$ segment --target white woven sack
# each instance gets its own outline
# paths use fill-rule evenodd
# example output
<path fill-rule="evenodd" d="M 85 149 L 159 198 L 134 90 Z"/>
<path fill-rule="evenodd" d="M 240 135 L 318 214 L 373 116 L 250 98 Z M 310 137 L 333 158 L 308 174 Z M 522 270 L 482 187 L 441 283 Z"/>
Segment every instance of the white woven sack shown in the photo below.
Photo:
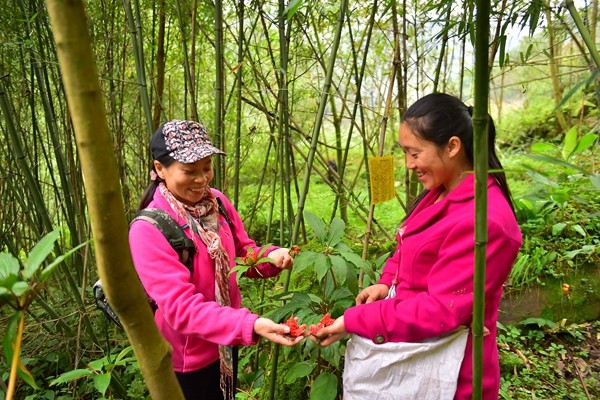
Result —
<path fill-rule="evenodd" d="M 371 340 L 353 334 L 347 344 L 343 377 L 344 400 L 438 400 L 453 399 L 456 391 L 458 375 L 464 355 L 469 329 L 461 327 L 450 334 L 416 343 L 394 343 L 374 344 Z"/>

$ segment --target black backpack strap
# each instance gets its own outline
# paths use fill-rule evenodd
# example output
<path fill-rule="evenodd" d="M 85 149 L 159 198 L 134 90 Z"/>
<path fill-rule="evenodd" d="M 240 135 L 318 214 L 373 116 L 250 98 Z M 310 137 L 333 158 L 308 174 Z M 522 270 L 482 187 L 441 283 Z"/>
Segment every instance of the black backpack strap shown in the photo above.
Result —
<path fill-rule="evenodd" d="M 221 198 L 217 196 L 215 196 L 217 200 L 219 213 L 220 212 L 221 213 L 232 230 L 233 232 L 234 227 L 233 223 L 229 216 L 228 215 L 225 207 Z"/>
<path fill-rule="evenodd" d="M 193 269 L 193 258 L 196 249 L 193 241 L 184 234 L 184 227 L 180 225 L 164 210 L 152 208 L 147 208 L 139 211 L 131 223 L 138 220 L 142 220 L 150 223 L 157 227 L 176 251 L 179 255 L 180 260 L 192 273 Z"/>

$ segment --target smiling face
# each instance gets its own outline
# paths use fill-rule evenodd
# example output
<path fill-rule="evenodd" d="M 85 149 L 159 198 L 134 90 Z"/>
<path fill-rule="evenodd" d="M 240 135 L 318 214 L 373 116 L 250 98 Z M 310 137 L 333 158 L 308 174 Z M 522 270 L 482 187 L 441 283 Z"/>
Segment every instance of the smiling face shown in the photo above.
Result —
<path fill-rule="evenodd" d="M 457 186 L 463 178 L 463 174 L 468 168 L 460 140 L 454 135 L 447 144 L 440 146 L 431 141 L 426 140 L 418 136 L 410 129 L 406 123 L 402 123 L 400 128 L 399 137 L 399 143 L 405 154 L 406 164 L 407 168 L 415 172 L 419 180 L 423 185 L 425 189 L 431 190 L 442 185 L 445 189 L 444 193 L 447 193 Z"/>
<path fill-rule="evenodd" d="M 207 188 L 214 175 L 211 157 L 209 156 L 192 163 L 186 164 L 175 161 L 167 167 L 163 166 L 159 161 L 154 160 L 154 166 L 159 177 L 164 180 L 167 188 L 178 200 L 188 205 L 193 206 L 202 199 Z"/>

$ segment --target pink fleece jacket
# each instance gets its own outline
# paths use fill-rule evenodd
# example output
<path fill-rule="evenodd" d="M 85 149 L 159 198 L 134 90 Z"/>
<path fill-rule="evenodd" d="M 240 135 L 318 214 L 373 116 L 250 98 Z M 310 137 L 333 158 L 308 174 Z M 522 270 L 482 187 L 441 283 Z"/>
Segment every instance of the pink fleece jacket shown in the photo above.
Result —
<path fill-rule="evenodd" d="M 177 252 L 170 245 L 158 228 L 148 222 L 138 220 L 132 224 L 129 234 L 129 241 L 134 264 L 141 281 L 149 296 L 156 301 L 158 308 L 155 315 L 155 320 L 162 335 L 173 347 L 172 361 L 175 372 L 191 372 L 204 367 L 219 359 L 218 344 L 227 345 L 251 345 L 256 343 L 257 338 L 253 333 L 254 323 L 259 316 L 241 307 L 241 296 L 234 273 L 229 280 L 230 287 L 231 307 L 220 306 L 215 300 L 215 269 L 214 264 L 201 240 L 196 241 L 201 244 L 194 257 L 193 270 L 191 277 L 188 268 L 180 262 Z M 229 255 L 231 266 L 235 266 L 235 257 L 246 255 L 248 247 L 252 246 L 256 252 L 260 249 L 244 230 L 242 220 L 227 198 L 217 190 L 211 189 L 214 194 L 222 199 L 228 215 L 235 228 L 230 227 L 223 216 L 219 214 L 219 222 L 221 226 L 219 233 L 224 248 Z M 183 226 L 185 222 L 177 216 L 158 189 L 148 208 L 157 208 L 165 210 Z M 272 277 L 281 271 L 270 264 L 262 264 L 247 272 L 246 277 Z M 187 236 L 191 237 L 191 230 L 188 226 L 185 230 Z M 275 249 L 273 246 L 265 254 Z"/>
<path fill-rule="evenodd" d="M 379 282 L 390 286 L 397 283 L 397 296 L 392 299 L 378 301 L 348 309 L 344 315 L 346 331 L 380 342 L 413 342 L 437 336 L 451 331 L 460 326 L 470 326 L 472 321 L 474 260 L 474 178 L 471 173 L 460 185 L 439 202 L 435 203 L 443 188 L 435 189 L 428 193 L 399 229 L 397 250 L 385 265 Z M 521 234 L 512 210 L 494 179 L 490 177 L 488 181 L 488 237 L 485 294 L 485 325 L 490 331 L 490 335 L 484 337 L 483 398 L 487 400 L 497 400 L 500 380 L 499 364 L 496 337 L 496 325 L 503 287 L 516 257 L 522 241 Z M 472 336 L 470 332 L 459 376 L 455 399 L 471 399 L 472 386 Z"/>

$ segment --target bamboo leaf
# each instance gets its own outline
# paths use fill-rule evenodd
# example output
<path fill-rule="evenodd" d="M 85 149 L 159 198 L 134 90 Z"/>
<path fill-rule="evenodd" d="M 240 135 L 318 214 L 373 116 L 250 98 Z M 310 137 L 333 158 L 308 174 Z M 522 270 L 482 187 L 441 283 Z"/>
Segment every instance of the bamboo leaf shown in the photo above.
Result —
<path fill-rule="evenodd" d="M 315 380 L 310 392 L 310 400 L 334 400 L 337 395 L 337 388 L 338 380 L 336 376 L 328 372 L 322 372 Z"/>
<path fill-rule="evenodd" d="M 582 86 L 589 86 L 593 82 L 594 82 L 597 76 L 600 75 L 600 68 L 597 68 L 589 77 L 580 81 L 570 89 L 556 106 L 553 111 L 554 112 L 561 108 Z"/>
<path fill-rule="evenodd" d="M 57 228 L 43 237 L 34 247 L 30 252 L 26 261 L 22 274 L 23 278 L 27 280 L 32 277 L 51 252 L 54 246 L 54 244 L 60 233 L 59 227 Z"/>
<path fill-rule="evenodd" d="M 303 361 L 295 364 L 290 368 L 286 374 L 284 379 L 286 384 L 290 384 L 294 382 L 298 379 L 303 378 L 307 376 L 314 370 L 315 364 L 307 361 Z"/>
<path fill-rule="evenodd" d="M 294 15 L 302 5 L 303 4 L 303 0 L 291 0 L 288 4 L 283 13 L 287 20 L 289 22 Z"/>
<path fill-rule="evenodd" d="M 526 155 L 526 157 L 550 163 L 556 165 L 572 169 L 583 173 L 587 175 L 590 173 L 584 169 L 573 164 L 556 158 L 547 156 L 531 154 L 532 155 Z"/>

